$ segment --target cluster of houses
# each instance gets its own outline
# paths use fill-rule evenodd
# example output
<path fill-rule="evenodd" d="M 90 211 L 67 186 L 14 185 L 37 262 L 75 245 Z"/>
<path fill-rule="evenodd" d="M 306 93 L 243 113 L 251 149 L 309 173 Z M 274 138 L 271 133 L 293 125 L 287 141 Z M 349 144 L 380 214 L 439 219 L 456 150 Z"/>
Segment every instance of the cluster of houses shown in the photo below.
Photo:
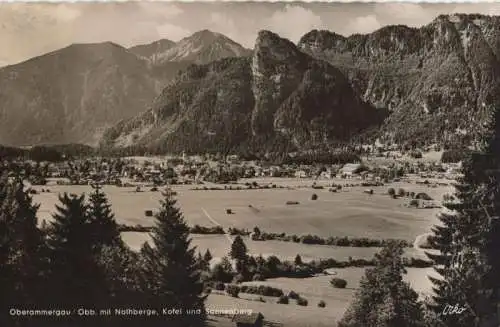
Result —
<path fill-rule="evenodd" d="M 38 175 L 47 178 L 65 178 L 65 183 L 78 184 L 86 184 L 98 181 L 108 184 L 120 184 L 123 179 L 142 183 L 167 184 L 185 184 L 209 182 L 222 183 L 227 183 L 235 181 L 240 178 L 275 177 L 329 179 L 337 178 L 354 179 L 378 182 L 392 180 L 411 174 L 418 175 L 422 178 L 441 178 L 456 179 L 460 172 L 460 165 L 454 164 L 412 162 L 396 161 L 389 164 L 361 163 L 349 163 L 342 165 L 300 165 L 296 164 L 276 165 L 254 161 L 244 161 L 235 156 L 220 160 L 199 156 L 183 157 L 157 158 L 124 158 L 114 159 L 94 158 L 56 163 L 33 164 L 40 171 Z"/>

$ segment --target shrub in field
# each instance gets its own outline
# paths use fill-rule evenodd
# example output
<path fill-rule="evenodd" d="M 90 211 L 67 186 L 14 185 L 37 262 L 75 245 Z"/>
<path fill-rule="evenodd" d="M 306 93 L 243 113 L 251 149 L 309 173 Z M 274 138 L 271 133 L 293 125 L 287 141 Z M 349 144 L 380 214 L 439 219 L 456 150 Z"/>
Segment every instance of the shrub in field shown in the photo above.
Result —
<path fill-rule="evenodd" d="M 237 274 L 237 275 L 233 277 L 232 283 L 234 284 L 238 284 L 244 282 L 245 280 L 244 276 L 241 274 Z"/>
<path fill-rule="evenodd" d="M 281 289 L 275 288 L 268 286 L 262 285 L 258 286 L 254 285 L 242 285 L 240 289 L 241 293 L 255 294 L 264 296 L 275 297 L 279 297 L 285 294 L 283 292 Z"/>
<path fill-rule="evenodd" d="M 226 287 L 226 293 L 233 297 L 238 297 L 241 289 L 240 288 L 239 286 L 232 284 L 231 284 Z"/>
<path fill-rule="evenodd" d="M 326 307 L 326 305 L 325 301 L 321 300 L 318 304 L 318 307 L 322 308 Z"/>
<path fill-rule="evenodd" d="M 216 282 L 214 285 L 215 290 L 222 291 L 226 290 L 225 289 L 225 284 L 221 282 Z"/>
<path fill-rule="evenodd" d="M 413 199 L 409 202 L 409 206 L 414 207 L 419 207 L 419 201 L 417 199 Z"/>
<path fill-rule="evenodd" d="M 262 275 L 258 273 L 256 274 L 252 277 L 253 282 L 254 281 L 264 281 L 265 279 L 266 278 Z"/>
<path fill-rule="evenodd" d="M 297 305 L 304 306 L 308 306 L 308 300 L 304 298 L 300 297 L 296 300 Z"/>
<path fill-rule="evenodd" d="M 331 285 L 336 288 L 345 288 L 347 285 L 347 281 L 343 279 L 339 278 L 332 278 L 330 282 Z"/>
<path fill-rule="evenodd" d="M 289 297 L 285 295 L 281 295 L 283 296 L 280 296 L 277 302 L 277 304 L 289 304 Z"/>
<path fill-rule="evenodd" d="M 396 192 L 394 188 L 389 188 L 388 191 L 387 191 L 390 196 L 392 196 L 396 195 Z"/>
<path fill-rule="evenodd" d="M 406 195 L 406 191 L 402 188 L 401 187 L 398 191 L 398 196 L 403 197 Z"/>
<path fill-rule="evenodd" d="M 300 298 L 299 294 L 292 290 L 292 291 L 289 292 L 287 296 L 288 298 L 296 300 Z"/>
<path fill-rule="evenodd" d="M 318 199 L 318 195 L 317 194 L 313 194 L 311 197 L 311 200 L 317 200 Z"/>

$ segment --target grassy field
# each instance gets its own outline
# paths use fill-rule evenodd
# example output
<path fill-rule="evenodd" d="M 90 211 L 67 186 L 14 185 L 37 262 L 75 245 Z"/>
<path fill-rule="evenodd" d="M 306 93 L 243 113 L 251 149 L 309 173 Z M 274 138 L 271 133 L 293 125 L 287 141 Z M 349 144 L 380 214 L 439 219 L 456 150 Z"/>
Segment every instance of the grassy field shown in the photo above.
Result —
<path fill-rule="evenodd" d="M 286 327 L 311 326 L 319 327 L 328 326 L 335 326 L 335 322 L 339 320 L 349 305 L 359 285 L 360 280 L 364 273 L 364 268 L 346 268 L 331 270 L 335 275 L 348 281 L 347 289 L 337 289 L 330 286 L 329 282 L 332 276 L 321 276 L 298 280 L 285 278 L 279 278 L 261 282 L 250 282 L 244 284 L 265 285 L 279 288 L 286 292 L 293 290 L 309 301 L 307 307 L 298 306 L 292 299 L 288 305 L 276 304 L 277 298 L 265 297 L 266 303 L 251 301 L 257 296 L 240 293 L 240 300 L 228 296 L 216 294 L 210 295 L 207 301 L 207 307 L 221 309 L 251 309 L 256 312 L 262 312 L 267 320 L 282 322 Z M 405 278 L 417 292 L 424 294 L 429 291 L 431 285 L 427 277 L 428 274 L 434 275 L 433 269 L 416 269 L 410 268 Z M 320 308 L 316 305 L 322 300 L 326 302 L 326 308 Z"/>
<path fill-rule="evenodd" d="M 281 260 L 293 260 L 298 253 L 304 261 L 325 258 L 334 258 L 340 261 L 347 260 L 349 256 L 356 258 L 370 259 L 380 250 L 377 248 L 345 247 L 314 245 L 307 245 L 298 243 L 275 241 L 253 241 L 248 238 L 244 238 L 245 243 L 252 255 L 261 255 L 265 256 L 274 255 L 278 256 Z M 220 258 L 228 254 L 230 248 L 230 244 L 225 236 L 219 235 L 192 235 L 192 244 L 196 246 L 200 252 L 205 252 L 208 248 L 215 258 Z M 129 232 L 123 232 L 122 237 L 127 244 L 133 249 L 138 250 L 144 242 L 149 241 L 150 237 L 147 233 Z M 409 247 L 405 252 L 405 256 L 426 259 L 422 252 Z"/>
<path fill-rule="evenodd" d="M 316 184 L 325 185 L 325 189 L 311 189 L 312 180 L 287 179 L 255 179 L 259 183 L 269 183 L 291 187 L 295 189 L 279 189 L 232 191 L 194 191 L 190 185 L 174 186 L 180 206 L 189 225 L 234 227 L 252 229 L 257 225 L 262 231 L 301 235 L 308 234 L 323 236 L 344 236 L 378 238 L 400 238 L 412 241 L 418 236 L 429 232 L 431 226 L 437 222 L 438 209 L 415 209 L 404 207 L 406 199 L 392 199 L 386 194 L 388 187 L 403 188 L 409 192 L 426 192 L 436 200 L 441 201 L 443 194 L 453 191 L 451 187 L 430 188 L 412 183 L 399 183 L 373 188 L 375 195 L 364 194 L 365 187 L 348 187 L 338 193 L 329 193 L 326 186 L 333 181 L 320 181 Z M 335 269 L 337 276 L 348 280 L 348 289 L 333 289 L 329 284 L 330 275 L 297 280 L 282 278 L 270 280 L 262 283 L 288 290 L 295 290 L 309 300 L 309 307 L 275 304 L 276 299 L 263 303 L 243 298 L 237 299 L 222 295 L 212 294 L 207 299 L 207 307 L 223 309 L 251 309 L 262 312 L 268 320 L 284 323 L 286 327 L 293 326 L 334 326 L 347 307 L 364 272 L 362 268 Z M 283 259 L 292 260 L 298 253 L 305 260 L 324 258 L 333 258 L 346 261 L 348 257 L 370 259 L 379 249 L 373 248 L 318 246 L 276 241 L 255 242 L 248 239 L 244 240 L 253 255 L 276 255 Z M 144 192 L 135 193 L 134 188 L 121 188 L 106 185 L 105 189 L 119 223 L 150 226 L 154 219 L 145 217 L 144 211 L 158 208 L 161 194 L 144 188 Z M 59 193 L 65 192 L 78 194 L 91 192 L 90 186 L 66 186 L 55 185 L 46 187 L 52 192 L 35 194 L 34 201 L 41 204 L 39 218 L 50 219 Z M 231 238 L 224 235 L 193 235 L 193 244 L 201 251 L 210 250 L 216 259 L 228 254 Z M 431 269 L 409 269 L 406 278 L 418 292 L 429 292 L 430 286 L 427 276 Z M 126 232 L 121 235 L 133 249 L 138 249 L 150 236 L 145 233 Z M 406 256 L 425 258 L 422 252 L 416 249 L 407 249 Z M 327 303 L 327 308 L 316 307 L 320 299 Z M 285 201 L 300 201 L 299 205 L 286 205 Z M 318 194 L 318 200 L 311 201 L 312 193 Z M 226 215 L 226 209 L 232 209 L 234 214 Z M 214 322 L 212 326 L 222 326 L 223 323 Z"/>
<path fill-rule="evenodd" d="M 232 191 L 193 191 L 191 186 L 182 185 L 173 187 L 178 193 L 178 200 L 187 221 L 191 225 L 198 224 L 204 226 L 219 224 L 226 228 L 233 227 L 251 229 L 256 226 L 265 231 L 300 235 L 305 234 L 312 234 L 325 237 L 332 236 L 346 236 L 378 238 L 398 238 L 413 240 L 419 235 L 428 232 L 430 227 L 436 222 L 436 215 L 439 209 L 416 209 L 404 207 L 405 199 L 392 199 L 385 194 L 388 186 L 374 188 L 375 195 L 363 194 L 364 187 L 349 188 L 339 193 L 331 193 L 326 190 L 314 190 L 309 188 Z M 118 223 L 152 225 L 152 219 L 145 217 L 144 211 L 148 209 L 156 209 L 161 196 L 159 192 L 151 192 L 145 188 L 144 192 L 135 193 L 134 188 L 122 188 L 108 186 L 104 188 L 114 209 Z M 40 218 L 49 218 L 57 199 L 57 192 L 79 193 L 92 191 L 89 186 L 57 186 L 50 186 L 51 193 L 42 193 L 35 195 L 35 201 L 41 203 Z M 445 187 L 434 189 L 414 184 L 399 183 L 391 186 L 397 189 L 401 187 L 408 191 L 420 192 L 424 191 L 436 199 L 440 199 L 449 189 Z M 312 185 L 312 181 L 290 180 L 271 180 L 267 182 L 298 186 Z M 300 205 L 285 205 L 288 200 L 299 201 Z M 319 199 L 315 201 L 310 200 L 313 193 L 319 194 Z M 225 208 L 233 210 L 234 214 L 229 215 L 225 213 Z"/>

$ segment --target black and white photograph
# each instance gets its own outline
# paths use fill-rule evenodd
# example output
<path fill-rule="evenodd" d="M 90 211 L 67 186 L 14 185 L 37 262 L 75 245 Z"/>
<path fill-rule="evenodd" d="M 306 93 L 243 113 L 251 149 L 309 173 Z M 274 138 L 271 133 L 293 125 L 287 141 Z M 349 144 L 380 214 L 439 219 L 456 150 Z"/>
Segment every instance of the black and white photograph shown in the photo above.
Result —
<path fill-rule="evenodd" d="M 219 1 L 0 2 L 0 327 L 500 327 L 500 2 L 256 2 Z"/>

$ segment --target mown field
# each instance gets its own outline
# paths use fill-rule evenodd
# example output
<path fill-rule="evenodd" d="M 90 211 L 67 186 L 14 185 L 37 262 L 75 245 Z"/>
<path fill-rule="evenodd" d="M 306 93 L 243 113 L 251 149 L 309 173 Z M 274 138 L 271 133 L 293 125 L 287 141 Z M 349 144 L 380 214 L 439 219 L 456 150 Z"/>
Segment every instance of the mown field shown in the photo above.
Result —
<path fill-rule="evenodd" d="M 399 183 L 393 185 L 373 188 L 375 195 L 363 194 L 364 187 L 345 188 L 341 193 L 330 193 L 326 188 L 321 190 L 308 188 L 285 189 L 196 191 L 190 189 L 194 186 L 184 185 L 172 187 L 178 194 L 178 202 L 189 225 L 211 226 L 219 224 L 226 228 L 232 227 L 252 229 L 256 226 L 265 231 L 300 235 L 311 234 L 324 237 L 333 236 L 345 236 L 379 238 L 398 238 L 413 240 L 417 236 L 428 231 L 430 226 L 436 223 L 436 215 L 440 209 L 417 209 L 404 207 L 405 199 L 391 199 L 386 193 L 388 187 L 403 188 L 408 191 L 419 192 L 426 192 L 437 200 L 451 188 L 442 187 L 434 189 L 415 184 Z M 114 209 L 118 222 L 132 225 L 139 224 L 147 226 L 152 224 L 152 218 L 145 217 L 144 211 L 148 209 L 156 209 L 161 196 L 160 192 L 151 192 L 146 187 L 144 192 L 136 193 L 134 188 L 123 188 L 108 186 L 104 188 Z M 49 218 L 57 200 L 57 193 L 65 192 L 78 194 L 91 191 L 90 186 L 64 186 L 57 185 L 49 187 L 52 193 L 40 193 L 34 196 L 35 201 L 41 203 L 40 218 Z M 273 179 L 266 182 L 277 184 L 285 184 L 289 186 L 310 186 L 313 181 L 281 180 Z M 299 205 L 285 205 L 286 201 L 299 201 Z M 319 196 L 318 200 L 312 202 L 311 197 L 314 192 Z M 232 209 L 233 215 L 226 214 L 226 209 Z"/>
<path fill-rule="evenodd" d="M 294 188 L 285 189 L 194 191 L 192 185 L 172 186 L 178 193 L 179 204 L 189 225 L 211 226 L 219 224 L 225 228 L 232 227 L 251 229 L 257 225 L 262 231 L 301 235 L 310 234 L 326 237 L 335 236 L 367 237 L 380 239 L 399 238 L 412 241 L 419 235 L 429 232 L 431 226 L 437 222 L 437 215 L 440 209 L 417 209 L 404 207 L 408 199 L 392 199 L 386 194 L 388 187 L 403 188 L 409 192 L 425 192 L 439 202 L 444 194 L 454 191 L 451 187 L 430 188 L 412 183 L 396 183 L 379 187 L 372 187 L 374 194 L 370 195 L 363 192 L 367 187 L 346 187 L 339 193 L 328 192 L 328 186 L 332 181 L 317 181 L 326 189 L 311 189 L 312 180 L 285 179 L 252 179 L 241 183 L 257 181 L 260 185 L 269 183 Z M 335 269 L 336 276 L 348 280 L 348 289 L 333 289 L 329 284 L 330 276 L 323 276 L 304 279 L 289 279 L 283 278 L 268 280 L 264 284 L 288 290 L 295 290 L 309 300 L 309 307 L 302 307 L 294 304 L 284 305 L 275 303 L 276 299 L 268 299 L 267 304 L 243 298 L 236 299 L 223 295 L 211 294 L 207 301 L 207 306 L 218 308 L 247 308 L 262 312 L 268 320 L 281 322 L 287 326 L 334 326 L 334 322 L 340 318 L 350 302 L 365 269 L 359 268 Z M 322 258 L 333 258 L 346 261 L 348 257 L 371 259 L 378 248 L 338 247 L 275 241 L 253 241 L 245 239 L 250 252 L 255 255 L 276 255 L 281 258 L 291 260 L 299 253 L 305 261 Z M 143 192 L 136 193 L 134 188 L 122 188 L 107 185 L 104 189 L 113 207 L 117 221 L 122 224 L 151 226 L 154 218 L 145 217 L 144 211 L 158 208 L 161 194 L 143 187 Z M 91 186 L 67 186 L 53 185 L 43 187 L 51 192 L 35 194 L 33 200 L 41 204 L 39 218 L 50 219 L 56 203 L 58 193 L 65 192 L 78 194 L 91 192 Z M 225 235 L 193 235 L 193 243 L 201 252 L 209 248 L 216 259 L 228 254 L 231 238 Z M 430 292 L 430 285 L 427 276 L 431 270 L 411 268 L 406 278 L 418 292 Z M 138 249 L 150 237 L 145 233 L 126 232 L 121 235 L 131 248 Z M 417 249 L 407 249 L 406 256 L 425 258 L 423 252 Z M 321 299 L 327 303 L 326 308 L 316 307 Z M 299 201 L 299 205 L 285 205 L 286 201 Z M 312 202 L 311 197 L 314 192 L 320 197 Z M 232 209 L 234 214 L 226 214 L 226 209 Z M 359 181 L 350 181 L 346 183 L 359 183 Z M 334 181 L 341 184 L 346 181 Z M 34 187 L 39 191 L 42 187 Z"/>
<path fill-rule="evenodd" d="M 332 276 L 322 276 L 296 280 L 298 279 L 281 278 L 273 279 L 263 282 L 250 282 L 244 284 L 264 285 L 279 288 L 286 292 L 293 290 L 308 300 L 308 307 L 298 306 L 292 299 L 288 305 L 276 303 L 277 298 L 271 297 L 264 297 L 265 303 L 255 301 L 258 296 L 240 293 L 240 300 L 225 295 L 211 294 L 207 300 L 207 307 L 221 309 L 251 309 L 257 312 L 263 312 L 266 319 L 283 323 L 287 327 L 311 326 L 318 327 L 335 326 L 335 322 L 339 320 L 349 305 L 359 285 L 360 280 L 364 273 L 364 269 L 360 268 L 331 269 L 330 271 L 337 277 L 345 279 L 348 283 L 346 289 L 339 289 L 331 287 L 329 282 Z M 426 275 L 435 275 L 432 269 L 424 269 L 410 268 L 405 278 L 415 290 L 423 295 L 432 287 Z M 317 305 L 321 300 L 325 301 L 326 307 L 320 309 Z"/>

